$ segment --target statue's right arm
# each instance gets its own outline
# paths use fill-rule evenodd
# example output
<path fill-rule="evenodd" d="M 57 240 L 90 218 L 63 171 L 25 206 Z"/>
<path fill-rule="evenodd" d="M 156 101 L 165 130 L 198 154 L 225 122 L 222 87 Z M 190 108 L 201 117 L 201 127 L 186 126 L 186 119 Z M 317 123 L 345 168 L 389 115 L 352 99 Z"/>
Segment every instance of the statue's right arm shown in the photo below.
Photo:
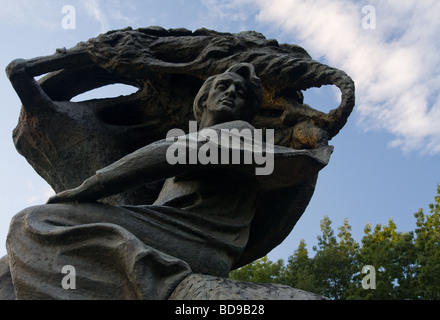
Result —
<path fill-rule="evenodd" d="M 152 182 L 180 175 L 183 175 L 204 170 L 211 170 L 215 167 L 222 168 L 229 165 L 215 164 L 203 165 L 198 161 L 194 164 L 170 164 L 167 158 L 167 152 L 172 145 L 176 143 L 176 136 L 172 138 L 163 139 L 143 147 L 108 166 L 98 171 L 76 188 L 61 192 L 49 199 L 48 203 L 65 202 L 84 202 L 93 201 L 119 193 L 146 183 Z M 193 152 L 198 153 L 198 150 L 207 142 L 204 140 L 196 140 L 195 136 L 191 134 L 182 139 L 183 135 L 177 139 L 179 144 L 185 141 L 185 148 L 189 154 Z M 251 127 L 250 125 L 242 121 L 237 121 L 213 126 L 211 129 L 216 130 L 219 135 L 222 129 L 232 127 L 240 129 Z M 191 140 L 194 143 L 187 143 Z"/>
<path fill-rule="evenodd" d="M 195 165 L 170 165 L 166 158 L 167 149 L 174 143 L 165 139 L 146 146 L 124 157 L 112 164 L 96 172 L 96 174 L 88 178 L 79 186 L 73 189 L 63 191 L 50 198 L 48 203 L 71 202 L 84 202 L 95 201 L 102 198 L 128 190 L 142 184 L 168 178 L 194 170 Z"/>

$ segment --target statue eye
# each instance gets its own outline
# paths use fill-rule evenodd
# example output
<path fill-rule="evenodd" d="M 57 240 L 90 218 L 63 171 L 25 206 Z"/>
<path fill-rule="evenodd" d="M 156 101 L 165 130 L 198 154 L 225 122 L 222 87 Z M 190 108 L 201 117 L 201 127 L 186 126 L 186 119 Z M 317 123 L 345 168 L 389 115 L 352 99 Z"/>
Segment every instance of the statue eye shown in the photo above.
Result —
<path fill-rule="evenodd" d="M 221 91 L 225 91 L 226 89 L 226 85 L 225 85 L 221 83 L 219 84 L 217 84 L 216 89 Z"/>
<path fill-rule="evenodd" d="M 243 90 L 237 90 L 236 93 L 238 96 L 242 98 L 245 97 L 245 91 Z"/>

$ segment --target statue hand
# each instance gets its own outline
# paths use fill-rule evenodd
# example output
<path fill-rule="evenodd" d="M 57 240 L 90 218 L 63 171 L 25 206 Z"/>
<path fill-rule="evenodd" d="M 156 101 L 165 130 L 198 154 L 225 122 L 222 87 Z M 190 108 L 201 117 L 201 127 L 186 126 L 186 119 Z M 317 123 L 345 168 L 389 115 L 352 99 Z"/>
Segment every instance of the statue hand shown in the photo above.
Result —
<path fill-rule="evenodd" d="M 63 191 L 49 198 L 49 201 L 48 199 L 47 204 L 59 203 L 68 202 L 76 202 L 78 197 L 78 193 L 77 189 L 79 189 L 78 188 L 74 189 Z"/>
<path fill-rule="evenodd" d="M 49 204 L 67 202 L 88 202 L 95 201 L 104 196 L 104 189 L 97 176 L 92 176 L 83 182 L 80 186 L 73 189 L 63 191 L 51 197 L 47 202 Z"/>
<path fill-rule="evenodd" d="M 22 59 L 16 59 L 11 62 L 11 64 L 10 62 L 6 68 L 6 73 L 8 77 L 9 78 L 13 77 L 18 74 L 21 74 L 26 72 L 26 60 Z"/>

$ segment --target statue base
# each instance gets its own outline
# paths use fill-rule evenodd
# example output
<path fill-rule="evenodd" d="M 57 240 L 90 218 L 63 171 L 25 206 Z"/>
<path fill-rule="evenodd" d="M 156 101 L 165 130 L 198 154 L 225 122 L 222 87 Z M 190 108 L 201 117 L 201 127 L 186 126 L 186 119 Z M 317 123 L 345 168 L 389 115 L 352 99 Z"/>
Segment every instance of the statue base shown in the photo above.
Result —
<path fill-rule="evenodd" d="M 286 285 L 277 284 L 245 282 L 207 275 L 199 274 L 191 274 L 180 283 L 169 298 L 171 300 L 329 300 L 327 298 L 301 290 L 292 288 Z"/>
<path fill-rule="evenodd" d="M 269 284 L 245 282 L 218 277 L 200 274 L 190 274 L 179 284 L 171 295 L 169 300 L 327 300 L 327 298 L 301 290 L 292 288 L 288 286 L 279 284 Z M 15 300 L 15 295 L 8 264 L 7 256 L 0 259 L 0 300 Z"/>

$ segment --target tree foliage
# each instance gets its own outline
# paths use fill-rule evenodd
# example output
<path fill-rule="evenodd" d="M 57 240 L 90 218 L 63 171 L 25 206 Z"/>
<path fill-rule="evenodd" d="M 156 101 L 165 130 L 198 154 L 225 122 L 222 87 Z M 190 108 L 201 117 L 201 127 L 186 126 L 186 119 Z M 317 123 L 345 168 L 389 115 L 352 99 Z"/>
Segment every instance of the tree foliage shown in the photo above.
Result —
<path fill-rule="evenodd" d="M 335 299 L 373 299 L 377 300 L 390 299 L 440 299 L 440 186 L 439 184 L 434 203 L 429 205 L 429 215 L 422 209 L 415 213 L 416 227 L 414 231 L 406 232 L 399 232 L 396 225 L 391 218 L 386 225 L 377 224 L 374 229 L 370 223 L 364 227 L 364 234 L 360 245 L 353 239 L 350 226 L 346 218 L 344 224 L 338 228 L 339 233 L 335 236 L 329 217 L 325 216 L 321 222 L 321 233 L 318 237 L 318 245 L 313 248 L 314 256 L 310 258 L 305 241 L 301 240 L 299 246 L 288 259 L 286 264 L 282 259 L 272 263 L 266 256 L 230 273 L 231 278 L 243 281 L 270 283 L 280 283 Z M 362 273 L 364 266 L 373 266 L 375 273 L 375 289 L 363 287 L 363 280 L 366 274 Z"/>

